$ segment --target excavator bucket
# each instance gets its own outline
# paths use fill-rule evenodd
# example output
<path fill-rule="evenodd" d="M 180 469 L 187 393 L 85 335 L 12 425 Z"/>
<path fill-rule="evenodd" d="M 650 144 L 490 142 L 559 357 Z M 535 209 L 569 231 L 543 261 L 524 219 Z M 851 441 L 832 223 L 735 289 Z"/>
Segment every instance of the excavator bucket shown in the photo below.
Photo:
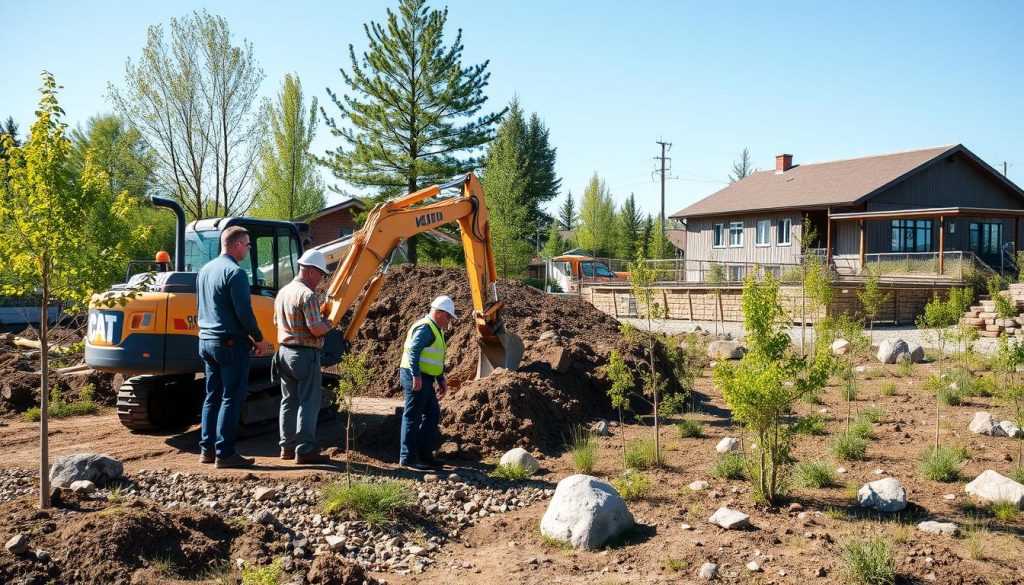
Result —
<path fill-rule="evenodd" d="M 477 379 L 483 378 L 492 374 L 496 368 L 504 368 L 508 370 L 517 370 L 520 364 L 524 349 L 523 343 L 519 336 L 505 330 L 503 323 L 499 321 L 491 327 L 491 335 L 482 336 L 478 341 L 480 348 L 480 356 L 478 364 Z"/>

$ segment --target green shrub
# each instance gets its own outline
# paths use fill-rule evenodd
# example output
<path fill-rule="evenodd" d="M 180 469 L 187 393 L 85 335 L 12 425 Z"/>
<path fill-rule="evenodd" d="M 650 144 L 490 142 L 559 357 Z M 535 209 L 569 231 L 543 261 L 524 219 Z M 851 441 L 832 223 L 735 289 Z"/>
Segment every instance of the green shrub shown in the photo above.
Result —
<path fill-rule="evenodd" d="M 744 479 L 746 476 L 746 462 L 742 454 L 733 452 L 719 455 L 712 466 L 711 471 L 712 475 L 723 479 L 734 480 Z"/>
<path fill-rule="evenodd" d="M 898 372 L 901 377 L 908 377 L 912 376 L 913 372 L 913 362 L 909 360 L 900 360 L 897 365 Z"/>
<path fill-rule="evenodd" d="M 694 419 L 682 419 L 676 426 L 677 432 L 681 438 L 697 438 L 702 436 L 702 422 Z"/>
<path fill-rule="evenodd" d="M 996 381 L 992 377 L 986 376 L 974 376 L 964 392 L 965 396 L 976 397 L 990 397 L 995 396 L 998 392 L 998 386 Z"/>
<path fill-rule="evenodd" d="M 834 438 L 830 445 L 830 449 L 833 455 L 838 458 L 844 460 L 861 460 L 865 458 L 867 449 L 867 440 L 856 435 L 844 432 Z"/>
<path fill-rule="evenodd" d="M 793 432 L 800 434 L 820 436 L 826 434 L 826 423 L 827 419 L 825 415 L 820 413 L 815 413 L 801 418 L 794 422 L 791 427 Z"/>
<path fill-rule="evenodd" d="M 594 435 L 591 431 L 582 427 L 575 427 L 572 431 L 568 449 L 570 453 L 573 466 L 576 470 L 582 473 L 590 474 L 593 470 L 595 466 L 597 457 L 597 444 L 595 440 Z"/>
<path fill-rule="evenodd" d="M 625 501 L 635 501 L 643 499 L 649 492 L 652 486 L 649 478 L 643 473 L 631 470 L 617 478 L 613 479 L 611 483 Z"/>
<path fill-rule="evenodd" d="M 889 381 L 882 384 L 880 391 L 883 396 L 892 396 L 896 395 L 897 391 L 897 386 L 895 382 Z"/>
<path fill-rule="evenodd" d="M 952 385 L 947 385 L 940 388 L 937 393 L 937 397 L 940 403 L 947 406 L 959 406 L 963 401 L 963 394 L 960 388 Z"/>
<path fill-rule="evenodd" d="M 896 564 L 887 542 L 881 538 L 872 538 L 867 540 L 853 539 L 843 544 L 842 551 L 842 570 L 851 581 L 865 585 L 891 585 L 895 583 L 896 569 Z"/>
<path fill-rule="evenodd" d="M 1015 503 L 1008 500 L 997 500 L 990 503 L 990 508 L 994 516 L 999 520 L 1005 522 L 1015 519 L 1021 511 Z"/>
<path fill-rule="evenodd" d="M 921 462 L 921 470 L 924 477 L 936 481 L 947 483 L 958 481 L 960 477 L 960 472 L 964 464 L 967 454 L 963 448 L 940 446 L 938 448 L 932 447 L 927 448 L 922 455 Z"/>
<path fill-rule="evenodd" d="M 401 514 L 413 508 L 416 502 L 416 491 L 409 483 L 395 480 L 388 480 L 379 482 L 362 481 L 354 483 L 350 486 L 343 483 L 333 483 L 323 487 L 323 510 L 332 515 L 346 510 L 375 528 L 385 526 Z"/>
<path fill-rule="evenodd" d="M 689 562 L 685 560 L 679 559 L 670 558 L 663 561 L 663 566 L 666 571 L 673 572 L 677 572 L 685 570 L 689 567 Z"/>
<path fill-rule="evenodd" d="M 808 461 L 797 466 L 796 473 L 797 480 L 799 484 L 805 487 L 818 488 L 825 488 L 834 487 L 838 484 L 836 476 L 832 465 L 823 461 Z"/>
<path fill-rule="evenodd" d="M 840 396 L 843 400 L 848 401 L 856 400 L 858 395 L 858 389 L 856 379 L 851 377 L 843 382 L 840 387 Z"/>
<path fill-rule="evenodd" d="M 65 418 L 76 416 L 94 414 L 99 411 L 99 406 L 93 400 L 95 388 L 90 384 L 83 388 L 78 401 L 68 402 L 64 400 L 56 386 L 51 389 L 48 410 L 49 418 Z M 41 407 L 31 407 L 22 414 L 24 419 L 30 422 L 38 422 L 41 417 Z"/>
<path fill-rule="evenodd" d="M 655 447 L 655 443 L 653 439 L 640 439 L 628 445 L 625 452 L 625 463 L 628 468 L 637 469 L 648 469 L 657 466 L 659 463 Z"/>
<path fill-rule="evenodd" d="M 866 421 L 872 424 L 878 424 L 884 419 L 885 413 L 884 408 L 874 405 L 861 411 L 858 417 L 859 420 Z"/>
<path fill-rule="evenodd" d="M 850 425 L 847 434 L 866 440 L 867 440 L 872 438 L 873 426 L 868 420 L 859 419 Z"/>
<path fill-rule="evenodd" d="M 513 463 L 514 464 L 498 464 L 489 476 L 511 481 L 521 481 L 529 478 L 532 474 L 529 469 L 521 465 Z"/>
<path fill-rule="evenodd" d="M 1024 467 L 1018 466 L 1012 470 L 1010 474 L 1010 478 L 1019 483 L 1024 484 Z"/>
<path fill-rule="evenodd" d="M 241 570 L 241 575 L 242 585 L 279 585 L 282 574 L 281 560 L 276 560 L 270 564 L 262 567 L 255 566 L 248 563 L 244 564 Z"/>

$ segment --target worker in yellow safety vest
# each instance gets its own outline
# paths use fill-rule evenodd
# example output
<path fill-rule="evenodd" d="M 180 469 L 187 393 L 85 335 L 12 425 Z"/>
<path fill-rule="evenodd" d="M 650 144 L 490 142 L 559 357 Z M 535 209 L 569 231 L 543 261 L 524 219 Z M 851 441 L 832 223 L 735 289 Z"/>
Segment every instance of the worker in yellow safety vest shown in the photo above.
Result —
<path fill-rule="evenodd" d="M 414 323 L 409 329 L 405 341 L 400 367 L 400 379 L 404 396 L 404 411 L 402 420 L 400 462 L 402 467 L 417 471 L 425 471 L 443 466 L 432 454 L 439 441 L 438 425 L 440 420 L 439 398 L 443 397 L 448 390 L 444 375 L 444 364 L 446 348 L 443 330 L 456 316 L 454 303 L 449 296 L 439 296 L 432 301 L 428 314 Z"/>

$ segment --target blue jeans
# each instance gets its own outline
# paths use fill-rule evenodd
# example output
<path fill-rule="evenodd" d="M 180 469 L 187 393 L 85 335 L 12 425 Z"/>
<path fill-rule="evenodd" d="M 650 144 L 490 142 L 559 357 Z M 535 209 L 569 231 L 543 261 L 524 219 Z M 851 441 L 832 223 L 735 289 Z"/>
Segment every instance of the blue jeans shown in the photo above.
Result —
<path fill-rule="evenodd" d="M 312 348 L 292 348 L 281 346 L 275 356 L 275 367 L 281 382 L 281 391 L 282 395 L 279 420 L 280 436 L 280 445 L 282 449 L 294 450 L 299 454 L 307 454 L 315 451 L 316 426 L 321 404 L 321 390 L 322 376 L 320 351 Z"/>
<path fill-rule="evenodd" d="M 200 447 L 203 452 L 215 451 L 217 459 L 231 457 L 235 452 L 235 442 L 242 405 L 246 399 L 250 357 L 248 340 L 244 337 L 231 337 L 213 340 L 199 339 L 199 353 L 205 364 L 206 392 L 202 413 Z"/>
<path fill-rule="evenodd" d="M 402 421 L 400 462 L 404 464 L 418 463 L 421 457 L 431 457 L 437 445 L 439 436 L 438 427 L 441 413 L 435 389 L 435 377 L 421 373 L 422 384 L 420 391 L 412 392 L 413 379 L 411 371 L 405 368 L 400 368 L 400 380 L 403 390 L 405 402 Z"/>

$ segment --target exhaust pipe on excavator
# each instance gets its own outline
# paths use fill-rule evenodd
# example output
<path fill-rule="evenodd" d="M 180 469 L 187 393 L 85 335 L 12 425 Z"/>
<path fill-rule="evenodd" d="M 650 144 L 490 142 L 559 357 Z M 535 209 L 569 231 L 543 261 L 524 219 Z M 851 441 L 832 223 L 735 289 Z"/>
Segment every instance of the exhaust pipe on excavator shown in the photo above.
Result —
<path fill-rule="evenodd" d="M 172 210 L 176 217 L 175 244 L 175 272 L 185 272 L 185 235 L 186 223 L 184 211 L 180 204 L 173 200 L 157 196 L 152 196 L 151 200 L 154 206 L 167 208 Z"/>

